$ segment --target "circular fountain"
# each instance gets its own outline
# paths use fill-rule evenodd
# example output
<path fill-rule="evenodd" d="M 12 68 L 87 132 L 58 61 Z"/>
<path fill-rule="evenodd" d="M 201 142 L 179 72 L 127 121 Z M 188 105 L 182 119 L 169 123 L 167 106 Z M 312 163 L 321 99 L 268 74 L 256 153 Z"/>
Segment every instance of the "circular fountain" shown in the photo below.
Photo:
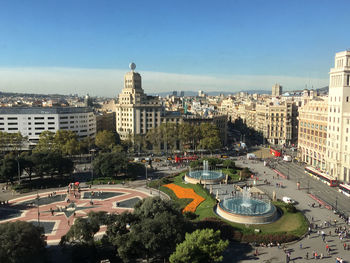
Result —
<path fill-rule="evenodd" d="M 219 202 L 216 209 L 217 214 L 227 220 L 238 223 L 251 224 L 262 224 L 269 223 L 275 221 L 278 217 L 278 213 L 276 208 L 269 200 L 265 201 L 258 199 L 251 198 L 250 193 L 250 189 L 244 187 L 242 193 L 237 194 L 234 196 L 225 199 Z"/>
<path fill-rule="evenodd" d="M 209 170 L 208 165 L 208 161 L 204 159 L 203 164 L 203 169 L 201 170 L 189 171 L 185 176 L 185 181 L 189 183 L 196 184 L 198 183 L 203 184 L 208 184 L 208 185 L 212 184 L 216 184 L 222 181 L 225 177 L 221 170 Z"/>

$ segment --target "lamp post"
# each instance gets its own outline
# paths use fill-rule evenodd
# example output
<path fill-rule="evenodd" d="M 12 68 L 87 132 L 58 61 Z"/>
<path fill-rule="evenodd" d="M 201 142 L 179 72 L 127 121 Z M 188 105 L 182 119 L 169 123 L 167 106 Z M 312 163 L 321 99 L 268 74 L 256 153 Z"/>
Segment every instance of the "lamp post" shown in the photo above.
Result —
<path fill-rule="evenodd" d="M 93 172 L 93 168 L 92 161 L 93 163 L 94 152 L 96 151 L 95 149 L 91 149 L 90 151 L 91 155 L 90 161 L 91 160 L 90 164 L 91 174 L 91 181 L 93 185 L 93 179 L 94 175 Z"/>
<path fill-rule="evenodd" d="M 17 166 L 18 172 L 18 181 L 20 185 L 21 183 L 20 175 L 21 176 L 20 170 L 19 155 L 18 153 L 17 157 L 17 161 L 18 167 Z"/>
<path fill-rule="evenodd" d="M 337 200 L 338 196 L 336 194 L 335 207 L 336 212 L 337 210 Z"/>
<path fill-rule="evenodd" d="M 37 198 L 36 196 L 37 204 L 37 213 L 38 217 L 37 220 L 39 227 L 40 225 L 40 216 L 39 203 L 40 197 L 38 193 L 37 194 Z"/>

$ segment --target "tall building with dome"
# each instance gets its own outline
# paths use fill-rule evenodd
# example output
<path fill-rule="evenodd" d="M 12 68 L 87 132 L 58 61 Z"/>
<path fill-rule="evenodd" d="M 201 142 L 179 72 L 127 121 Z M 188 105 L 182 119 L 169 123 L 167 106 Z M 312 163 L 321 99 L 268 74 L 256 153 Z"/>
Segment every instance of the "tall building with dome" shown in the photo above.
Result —
<path fill-rule="evenodd" d="M 125 74 L 124 79 L 124 87 L 121 93 L 119 94 L 116 106 L 116 130 L 119 134 L 122 140 L 131 139 L 133 135 L 140 134 L 146 134 L 148 130 L 150 130 L 160 125 L 163 108 L 158 98 L 154 96 L 147 96 L 142 88 L 142 79 L 140 74 L 135 71 L 136 65 L 132 62 L 129 67 L 131 71 Z"/>

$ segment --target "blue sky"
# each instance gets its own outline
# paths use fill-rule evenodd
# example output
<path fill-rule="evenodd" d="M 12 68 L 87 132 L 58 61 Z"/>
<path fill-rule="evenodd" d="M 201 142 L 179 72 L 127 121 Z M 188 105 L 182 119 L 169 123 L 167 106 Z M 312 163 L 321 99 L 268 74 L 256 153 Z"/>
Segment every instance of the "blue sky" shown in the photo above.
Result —
<path fill-rule="evenodd" d="M 275 82 L 279 82 L 287 89 L 299 89 L 308 86 L 320 87 L 328 85 L 328 73 L 333 64 L 334 53 L 348 49 L 350 41 L 348 11 L 350 7 L 350 1 L 295 0 L 215 1 L 164 1 L 60 0 L 33 0 L 27 1 L 5 0 L 0 3 L 0 90 L 4 91 L 93 94 L 103 96 L 114 96 L 122 89 L 122 76 L 128 69 L 128 64 L 133 60 L 137 65 L 137 70 L 142 74 L 145 92 L 160 92 L 172 90 L 218 90 L 235 92 L 244 89 L 269 89 Z"/>

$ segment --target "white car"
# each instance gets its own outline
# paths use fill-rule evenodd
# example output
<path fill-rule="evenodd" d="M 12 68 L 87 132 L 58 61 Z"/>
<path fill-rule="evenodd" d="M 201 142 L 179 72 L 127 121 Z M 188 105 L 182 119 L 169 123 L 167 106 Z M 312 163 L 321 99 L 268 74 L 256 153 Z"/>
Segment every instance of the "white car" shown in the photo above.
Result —
<path fill-rule="evenodd" d="M 285 203 L 289 204 L 293 204 L 296 202 L 294 200 L 289 197 L 286 196 L 282 198 L 282 201 Z"/>

